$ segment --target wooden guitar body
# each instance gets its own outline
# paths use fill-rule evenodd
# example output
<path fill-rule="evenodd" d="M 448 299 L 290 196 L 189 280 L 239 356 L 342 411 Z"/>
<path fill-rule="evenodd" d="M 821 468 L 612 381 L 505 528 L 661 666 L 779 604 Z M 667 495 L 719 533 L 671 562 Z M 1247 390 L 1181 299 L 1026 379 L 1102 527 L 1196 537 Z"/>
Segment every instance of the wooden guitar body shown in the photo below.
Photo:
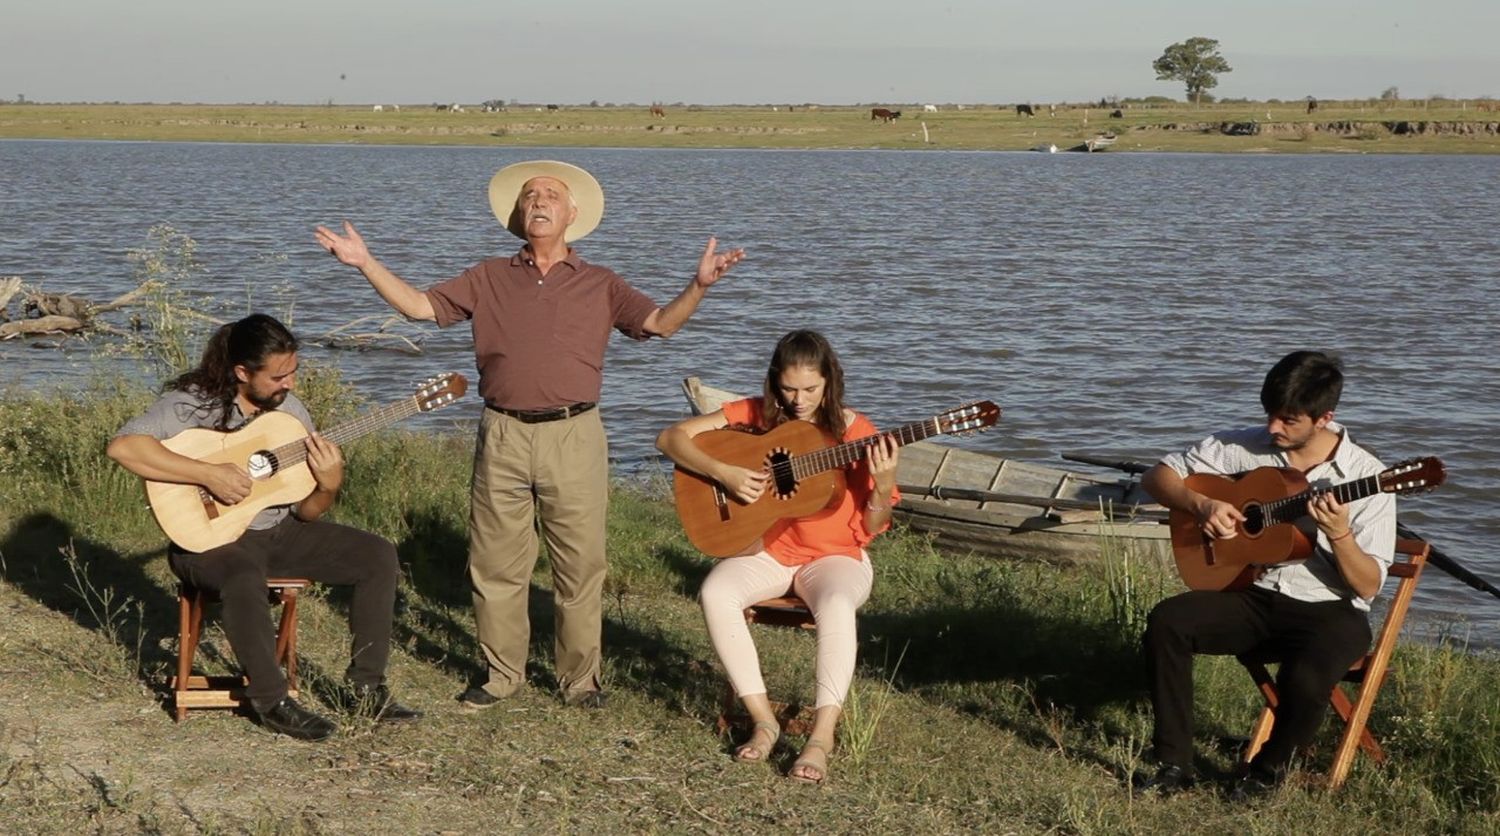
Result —
<path fill-rule="evenodd" d="M 274 410 L 263 412 L 234 432 L 222 432 L 205 428 L 189 428 L 162 442 L 168 450 L 193 459 L 214 464 L 232 464 L 244 470 L 252 480 L 251 493 L 235 505 L 223 505 L 199 485 L 143 480 L 153 515 L 168 538 L 183 549 L 200 553 L 238 540 L 259 512 L 271 506 L 297 503 L 312 493 L 317 484 L 307 463 L 307 429 L 295 416 Z M 449 405 L 465 394 L 468 383 L 463 376 L 449 372 L 430 378 L 410 396 L 371 410 L 321 434 L 332 443 L 342 445 L 403 418 Z"/>
<path fill-rule="evenodd" d="M 808 517 L 829 509 L 842 500 L 846 484 L 842 469 L 835 468 L 796 479 L 774 477 L 767 489 L 755 502 L 745 505 L 712 480 L 678 467 L 673 478 L 677 512 L 690 542 L 699 550 L 714 557 L 725 557 L 741 553 L 781 519 Z M 834 439 L 807 421 L 789 421 L 762 435 L 734 429 L 711 430 L 698 434 L 692 441 L 716 459 L 748 469 L 777 473 L 776 463 L 831 446 Z"/>
<path fill-rule="evenodd" d="M 1316 495 L 1329 492 L 1343 505 L 1378 493 L 1409 494 L 1431 490 L 1444 483 L 1447 474 L 1443 462 L 1433 456 L 1403 461 L 1374 475 L 1315 490 L 1311 489 L 1303 473 L 1291 468 L 1261 467 L 1232 478 L 1209 474 L 1192 474 L 1183 480 L 1188 488 L 1210 498 L 1231 504 L 1246 518 L 1237 525 L 1236 537 L 1212 540 L 1203 533 L 1194 514 L 1173 510 L 1169 520 L 1174 557 L 1181 577 L 1192 590 L 1240 589 L 1250 586 L 1264 566 L 1309 558 L 1315 549 L 1316 525 L 1308 515 L 1307 504 Z"/>
<path fill-rule="evenodd" d="M 162 443 L 170 450 L 193 459 L 216 464 L 229 463 L 242 466 L 250 473 L 253 483 L 249 497 L 234 505 L 222 505 L 198 485 L 149 481 L 144 482 L 149 504 L 170 540 L 188 551 L 201 552 L 238 540 L 259 512 L 271 506 L 298 502 L 313 492 L 316 483 L 305 459 L 283 468 L 272 450 L 306 437 L 309 433 L 298 419 L 284 412 L 266 412 L 238 430 L 226 433 L 208 429 L 186 429 Z"/>

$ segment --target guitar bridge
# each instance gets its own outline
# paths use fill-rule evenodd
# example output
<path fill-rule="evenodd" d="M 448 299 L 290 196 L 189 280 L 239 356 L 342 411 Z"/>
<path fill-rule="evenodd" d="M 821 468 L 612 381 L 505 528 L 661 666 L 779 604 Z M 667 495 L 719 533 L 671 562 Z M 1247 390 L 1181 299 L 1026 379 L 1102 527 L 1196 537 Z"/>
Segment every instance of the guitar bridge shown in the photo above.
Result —
<path fill-rule="evenodd" d="M 725 522 L 729 521 L 730 515 L 730 510 L 728 497 L 721 485 L 714 484 L 714 497 L 715 505 L 718 510 L 720 522 Z"/>
<path fill-rule="evenodd" d="M 199 492 L 206 516 L 211 520 L 219 518 L 219 508 L 217 503 L 208 491 L 200 487 Z"/>

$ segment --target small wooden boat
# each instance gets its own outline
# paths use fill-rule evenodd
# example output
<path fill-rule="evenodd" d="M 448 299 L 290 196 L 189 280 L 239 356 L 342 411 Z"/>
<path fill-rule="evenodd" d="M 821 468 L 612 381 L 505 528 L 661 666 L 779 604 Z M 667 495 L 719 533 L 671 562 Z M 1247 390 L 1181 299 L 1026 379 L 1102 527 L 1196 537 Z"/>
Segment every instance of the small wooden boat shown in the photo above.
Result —
<path fill-rule="evenodd" d="M 1129 550 L 1133 558 L 1172 563 L 1166 510 L 1152 502 L 1139 485 L 1138 473 L 1122 477 L 1084 474 L 960 448 L 930 440 L 911 443 L 901 449 L 897 479 L 902 495 L 895 517 L 910 528 L 930 534 L 939 548 L 1003 557 L 1084 563 L 1098 558 L 1104 550 Z M 695 415 L 715 411 L 723 402 L 744 397 L 706 384 L 691 376 L 683 381 L 683 391 Z"/>

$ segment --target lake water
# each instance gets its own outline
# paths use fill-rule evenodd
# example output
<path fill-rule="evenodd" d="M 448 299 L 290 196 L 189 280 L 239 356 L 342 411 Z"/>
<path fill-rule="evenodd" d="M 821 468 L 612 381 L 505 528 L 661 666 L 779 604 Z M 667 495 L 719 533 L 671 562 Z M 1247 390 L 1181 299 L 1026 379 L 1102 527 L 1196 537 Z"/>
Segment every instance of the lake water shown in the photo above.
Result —
<path fill-rule="evenodd" d="M 1499 526 L 1492 498 L 1500 487 L 1500 364 L 1495 231 L 1500 161 L 1493 157 L 1301 156 L 825 151 L 518 149 L 0 141 L 0 275 L 102 301 L 135 286 L 127 251 L 146 247 L 149 228 L 166 222 L 195 240 L 205 271 L 198 288 L 228 316 L 259 308 L 290 317 L 300 334 L 316 334 L 388 310 L 357 273 L 338 264 L 314 244 L 311 227 L 352 219 L 382 261 L 418 287 L 451 277 L 481 257 L 512 252 L 518 245 L 490 215 L 484 189 L 495 168 L 524 158 L 558 157 L 590 168 L 607 190 L 606 220 L 578 249 L 586 258 L 612 267 L 663 304 L 687 283 L 708 235 L 749 255 L 713 292 L 688 326 L 670 341 L 612 340 L 603 401 L 613 454 L 628 463 L 651 453 L 654 433 L 685 413 L 678 382 L 687 374 L 742 391 L 755 387 L 775 338 L 794 327 L 814 327 L 830 335 L 847 367 L 850 401 L 879 424 L 903 423 L 966 400 L 989 397 L 1006 409 L 1000 427 L 961 444 L 1058 466 L 1060 452 L 1079 451 L 1150 460 L 1219 428 L 1257 423 L 1259 382 L 1272 362 L 1294 348 L 1330 349 L 1344 355 L 1348 383 L 1338 417 L 1388 462 L 1425 454 L 1444 458 L 1451 482 L 1433 495 L 1402 500 L 1402 519 L 1454 556 L 1500 585 Z M 319 352 L 376 402 L 396 398 L 433 371 L 473 369 L 468 329 L 402 325 L 399 332 L 424 339 L 425 354 Z M 1483 646 L 1500 646 L 1500 602 L 1433 570 L 1418 592 L 1423 618 Z M 80 380 L 103 363 L 83 342 L 61 350 L 0 342 L 0 383 Z M 478 401 L 414 421 L 434 429 L 473 421 Z"/>

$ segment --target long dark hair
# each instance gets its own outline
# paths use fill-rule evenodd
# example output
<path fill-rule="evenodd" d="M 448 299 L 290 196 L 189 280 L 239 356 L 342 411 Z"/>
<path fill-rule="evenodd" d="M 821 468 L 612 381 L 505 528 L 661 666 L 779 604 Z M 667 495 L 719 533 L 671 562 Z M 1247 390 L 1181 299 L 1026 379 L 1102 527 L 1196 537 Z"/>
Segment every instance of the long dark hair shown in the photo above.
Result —
<path fill-rule="evenodd" d="M 289 329 L 275 318 L 265 314 L 252 314 L 240 320 L 221 326 L 208 341 L 199 366 L 165 383 L 164 390 L 190 391 L 202 400 L 205 414 L 211 414 L 214 407 L 220 411 L 215 427 L 226 430 L 232 404 L 238 392 L 238 380 L 233 369 L 242 365 L 252 372 L 262 369 L 271 355 L 293 353 L 299 349 L 299 343 Z"/>
<path fill-rule="evenodd" d="M 764 382 L 763 394 L 762 423 L 769 429 L 791 418 L 782 401 L 780 393 L 780 377 L 783 371 L 797 367 L 815 368 L 823 376 L 825 383 L 823 398 L 815 414 L 817 424 L 832 433 L 835 438 L 842 438 L 846 429 L 843 403 L 844 385 L 844 374 L 836 354 L 826 338 L 813 330 L 796 330 L 787 334 L 778 341 L 772 356 Z"/>

